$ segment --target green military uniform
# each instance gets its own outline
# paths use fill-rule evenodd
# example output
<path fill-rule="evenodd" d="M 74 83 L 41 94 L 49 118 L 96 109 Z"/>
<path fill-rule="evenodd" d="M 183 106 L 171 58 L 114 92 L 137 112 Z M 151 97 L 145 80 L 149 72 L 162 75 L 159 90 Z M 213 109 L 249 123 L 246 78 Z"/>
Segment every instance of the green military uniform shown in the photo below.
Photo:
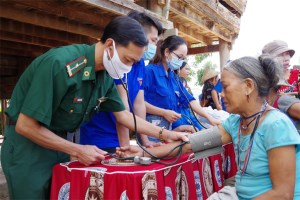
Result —
<path fill-rule="evenodd" d="M 96 105 L 97 111 L 102 111 L 117 112 L 125 109 L 120 98 L 112 79 L 106 71 L 95 72 L 95 45 L 71 45 L 52 49 L 34 60 L 20 78 L 13 92 L 9 108 L 5 111 L 11 121 L 16 121 L 20 112 L 37 120 L 45 127 L 60 136 L 66 138 L 67 131 L 74 131 L 82 123 L 90 117 Z M 69 161 L 69 155 L 48 149 L 42 147 L 15 132 L 15 126 L 10 123 L 5 129 L 5 137 L 1 155 L 2 166 L 8 183 L 10 199 L 44 199 L 49 198 L 50 181 L 53 166 L 58 163 Z M 98 100 L 100 98 L 105 101 L 100 104 Z"/>

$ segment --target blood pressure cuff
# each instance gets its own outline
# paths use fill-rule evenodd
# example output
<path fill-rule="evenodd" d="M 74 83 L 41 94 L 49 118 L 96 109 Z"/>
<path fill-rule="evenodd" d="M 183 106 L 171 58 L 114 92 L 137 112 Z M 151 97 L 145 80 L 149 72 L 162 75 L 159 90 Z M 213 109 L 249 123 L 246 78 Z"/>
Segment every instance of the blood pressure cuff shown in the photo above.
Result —
<path fill-rule="evenodd" d="M 219 154 L 222 152 L 222 145 L 221 136 L 219 130 L 217 126 L 208 129 L 202 130 L 193 134 L 188 135 L 192 150 L 195 154 L 196 159 L 199 159 L 214 155 Z"/>

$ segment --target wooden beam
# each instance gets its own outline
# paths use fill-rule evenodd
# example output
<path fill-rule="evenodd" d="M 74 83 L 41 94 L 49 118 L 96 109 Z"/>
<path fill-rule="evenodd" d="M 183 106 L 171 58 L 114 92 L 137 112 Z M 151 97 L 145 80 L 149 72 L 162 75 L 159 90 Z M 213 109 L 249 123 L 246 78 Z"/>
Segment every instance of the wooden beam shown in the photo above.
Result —
<path fill-rule="evenodd" d="M 193 48 L 189 48 L 188 51 L 188 55 L 202 54 L 209 53 L 218 52 L 219 50 L 219 45 L 209 45 L 207 46 L 197 47 Z"/>
<path fill-rule="evenodd" d="M 3 77 L 8 77 L 15 76 L 19 73 L 18 72 L 16 68 L 13 68 L 15 69 L 1 65 L 0 70 L 0 75 L 1 79 Z"/>
<path fill-rule="evenodd" d="M 77 34 L 89 36 L 93 38 L 100 38 L 101 28 L 99 27 L 92 27 L 91 25 L 87 25 L 81 24 L 78 22 L 71 21 L 61 17 L 50 15 L 41 14 L 37 12 L 31 12 L 28 10 L 21 9 L 8 4 L 4 4 L 3 1 L 0 1 L 0 17 L 1 17 L 18 21 L 39 26 L 44 27 L 50 28 Z"/>
<path fill-rule="evenodd" d="M 0 50 L 0 54 L 7 55 L 19 56 L 30 57 L 37 57 L 43 54 L 44 53 L 34 52 L 35 51 L 30 52 L 25 50 L 18 50 L 11 48 L 7 48 L 1 47 Z"/>
<path fill-rule="evenodd" d="M 190 7 L 191 6 L 184 6 L 186 7 L 181 6 L 178 2 L 171 2 L 171 6 L 170 11 L 180 16 L 181 16 L 182 20 L 184 20 L 188 22 L 189 23 L 191 23 L 196 26 L 194 27 L 200 27 L 198 28 L 202 29 L 208 33 L 213 34 L 211 35 L 216 35 L 217 37 L 229 42 L 232 42 L 232 38 L 230 35 L 223 33 L 225 32 L 221 30 L 217 27 L 216 27 L 212 21 L 203 20 L 201 16 L 197 13 L 195 9 Z M 210 43 L 205 43 L 208 44 Z"/>
<path fill-rule="evenodd" d="M 16 77 L 4 77 L 0 79 L 0 84 L 3 85 L 15 85 L 17 83 L 18 79 L 18 77 L 14 76 Z"/>
<path fill-rule="evenodd" d="M 41 38 L 32 36 L 25 35 L 8 32 L 0 30 L 0 39 L 9 41 L 18 42 L 22 43 L 29 44 L 37 45 L 52 48 L 50 47 L 54 47 L 68 45 L 68 43 L 61 41 L 54 40 Z"/>
<path fill-rule="evenodd" d="M 198 31 L 194 30 L 190 27 L 187 27 L 182 24 L 184 23 L 176 23 L 175 21 L 174 26 L 174 27 L 178 29 L 182 34 L 184 34 L 185 37 L 188 37 L 195 41 L 197 41 L 199 43 L 210 44 L 212 42 L 209 38 L 204 36 L 204 35 L 199 33 Z"/>
<path fill-rule="evenodd" d="M 74 0 L 76 1 L 83 2 L 96 8 L 103 9 L 116 14 L 121 15 L 127 15 L 130 11 L 134 10 L 138 11 L 143 12 L 157 19 L 161 22 L 164 29 L 169 29 L 173 28 L 173 24 L 172 22 L 167 20 L 163 17 L 162 16 L 148 10 L 136 4 L 130 0 Z"/>
<path fill-rule="evenodd" d="M 111 21 L 113 17 L 109 17 L 103 14 L 100 10 L 95 12 L 91 12 L 87 10 L 85 10 L 70 1 L 58 1 L 50 0 L 52 1 L 42 0 L 38 0 L 34 1 L 30 0 L 10 0 L 10 2 L 14 2 L 21 5 L 38 10 L 39 12 L 41 11 L 50 14 L 66 18 L 70 20 L 78 21 L 83 24 L 88 24 L 99 27 L 104 27 Z"/>
<path fill-rule="evenodd" d="M 237 33 L 239 32 L 240 19 L 236 16 L 234 15 L 222 5 L 219 3 L 215 1 L 207 0 L 196 1 L 192 0 L 183 0 L 191 6 L 195 8 L 200 12 L 202 13 L 216 23 L 219 24 L 227 29 L 232 32 Z"/>
<path fill-rule="evenodd" d="M 72 44 L 81 43 L 92 44 L 97 42 L 97 39 L 86 36 L 69 33 L 65 31 L 61 31 L 43 27 L 37 26 L 30 24 L 26 23 L 22 23 L 17 21 L 1 18 L 0 17 L 1 30 L 4 30 L 8 32 L 18 33 L 19 34 L 42 38 L 66 42 L 66 44 Z"/>
<path fill-rule="evenodd" d="M 244 12 L 245 11 L 246 5 L 247 0 L 222 0 L 225 2 L 230 6 L 236 10 L 240 15 L 241 16 Z"/>
<path fill-rule="evenodd" d="M 36 45 L 20 43 L 19 42 L 5 41 L 1 40 L 0 43 L 0 49 L 3 48 L 18 50 L 26 51 L 31 52 L 35 52 L 40 54 L 44 53 L 50 49 L 49 47 L 38 46 Z"/>

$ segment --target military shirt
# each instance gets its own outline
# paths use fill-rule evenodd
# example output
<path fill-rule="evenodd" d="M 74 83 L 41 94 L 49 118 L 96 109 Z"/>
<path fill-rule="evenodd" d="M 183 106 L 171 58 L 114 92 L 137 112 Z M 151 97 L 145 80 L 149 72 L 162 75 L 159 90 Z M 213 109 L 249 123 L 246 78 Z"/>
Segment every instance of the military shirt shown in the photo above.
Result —
<path fill-rule="evenodd" d="M 105 70 L 101 71 L 95 72 L 95 45 L 83 45 L 72 45 L 52 49 L 35 59 L 24 72 L 20 78 L 13 92 L 9 108 L 5 111 L 9 118 L 16 121 L 20 112 L 35 119 L 54 132 L 72 131 L 79 127 L 81 123 L 90 118 L 94 111 L 97 112 L 101 111 L 116 112 L 126 110 L 120 98 L 117 90 L 112 79 Z M 99 100 L 101 97 L 101 105 Z"/>

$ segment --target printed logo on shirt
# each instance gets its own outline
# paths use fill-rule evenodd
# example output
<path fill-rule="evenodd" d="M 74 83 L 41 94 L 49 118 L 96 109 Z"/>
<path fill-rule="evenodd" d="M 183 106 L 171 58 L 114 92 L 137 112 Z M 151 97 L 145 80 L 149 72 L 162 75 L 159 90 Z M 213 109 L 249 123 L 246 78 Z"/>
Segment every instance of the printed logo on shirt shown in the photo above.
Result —
<path fill-rule="evenodd" d="M 83 100 L 85 100 L 81 97 L 74 97 L 73 99 L 73 103 L 79 104 L 77 103 L 83 103 Z"/>
<path fill-rule="evenodd" d="M 138 77 L 137 80 L 139 82 L 140 86 L 142 85 L 143 79 L 144 78 Z"/>

